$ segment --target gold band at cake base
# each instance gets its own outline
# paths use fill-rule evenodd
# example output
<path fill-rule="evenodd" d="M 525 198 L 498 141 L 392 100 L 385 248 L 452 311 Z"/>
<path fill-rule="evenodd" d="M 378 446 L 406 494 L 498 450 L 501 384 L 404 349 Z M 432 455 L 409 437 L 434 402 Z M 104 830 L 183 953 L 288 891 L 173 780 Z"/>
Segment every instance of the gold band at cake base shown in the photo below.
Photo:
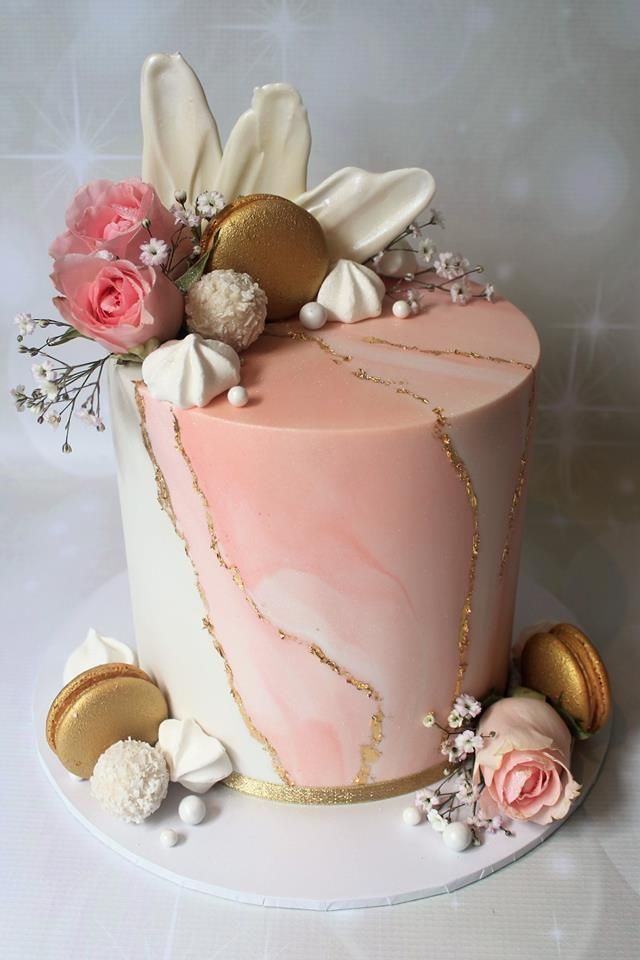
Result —
<path fill-rule="evenodd" d="M 222 782 L 230 788 L 257 798 L 295 804 L 332 805 L 348 804 L 381 800 L 413 792 L 435 782 L 443 776 L 446 763 L 441 762 L 416 773 L 397 779 L 364 784 L 356 784 L 345 786 L 312 786 L 290 785 L 259 780 L 234 772 Z"/>

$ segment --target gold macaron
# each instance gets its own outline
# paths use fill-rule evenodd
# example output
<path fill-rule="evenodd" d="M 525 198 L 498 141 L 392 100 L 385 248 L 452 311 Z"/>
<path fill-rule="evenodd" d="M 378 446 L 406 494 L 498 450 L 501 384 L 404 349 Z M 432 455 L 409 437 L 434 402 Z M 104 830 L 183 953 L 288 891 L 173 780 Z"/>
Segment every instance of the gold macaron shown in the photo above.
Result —
<path fill-rule="evenodd" d="M 249 274 L 267 295 L 267 318 L 271 321 L 295 316 L 306 302 L 313 301 L 329 267 L 329 256 L 325 237 L 319 222 L 302 207 L 282 197 L 266 194 L 254 194 L 241 197 L 226 206 L 209 225 L 203 239 L 204 249 L 211 248 L 211 255 L 206 270 L 227 269 Z"/>
<path fill-rule="evenodd" d="M 115 742 L 129 738 L 157 743 L 159 724 L 168 717 L 168 705 L 163 693 L 143 670 L 130 664 L 120 663 L 109 663 L 94 667 L 80 674 L 68 683 L 53 700 L 46 720 L 46 733 L 48 744 L 68 771 L 82 778 L 89 778 L 100 755 Z"/>
<path fill-rule="evenodd" d="M 533 635 L 526 643 L 520 659 L 521 678 L 524 685 L 542 693 L 577 721 L 580 728 L 588 735 L 593 734 L 602 727 L 608 718 L 611 707 L 611 697 L 609 681 L 605 665 L 592 643 L 577 626 L 561 622 L 550 629 Z"/>

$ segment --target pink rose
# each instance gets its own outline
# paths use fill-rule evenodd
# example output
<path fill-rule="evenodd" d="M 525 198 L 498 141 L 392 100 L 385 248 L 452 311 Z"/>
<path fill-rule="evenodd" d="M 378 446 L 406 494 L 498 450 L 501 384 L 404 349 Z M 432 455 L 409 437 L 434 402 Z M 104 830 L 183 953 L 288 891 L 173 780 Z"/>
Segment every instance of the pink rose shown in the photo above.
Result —
<path fill-rule="evenodd" d="M 500 813 L 510 818 L 546 824 L 566 816 L 572 800 L 576 798 L 580 788 L 570 774 L 571 736 L 567 726 L 554 709 L 543 700 L 525 697 L 500 699 L 482 715 L 478 730 L 486 736 L 495 730 L 496 736 L 485 740 L 485 746 L 477 752 L 474 771 L 474 783 L 484 779 L 485 787 L 481 795 L 480 803 L 483 814 L 488 818 Z"/>
<path fill-rule="evenodd" d="M 69 253 L 87 253 L 104 249 L 121 258 L 138 262 L 141 244 L 149 239 L 149 233 L 141 222 L 147 218 L 150 222 L 149 231 L 153 237 L 169 243 L 177 227 L 172 214 L 164 207 L 153 187 L 140 180 L 114 182 L 106 180 L 93 181 L 81 188 L 74 197 L 66 213 L 67 230 L 53 241 L 48 252 L 55 260 Z"/>
<path fill-rule="evenodd" d="M 164 341 L 174 338 L 182 324 L 184 303 L 181 293 L 165 275 L 151 267 L 137 266 L 126 260 L 108 261 L 94 255 L 68 254 L 54 263 L 51 279 L 62 296 L 54 298 L 54 303 L 65 320 L 85 336 L 95 340 L 111 352 L 124 353 L 133 347 L 143 344 L 152 337 Z"/>

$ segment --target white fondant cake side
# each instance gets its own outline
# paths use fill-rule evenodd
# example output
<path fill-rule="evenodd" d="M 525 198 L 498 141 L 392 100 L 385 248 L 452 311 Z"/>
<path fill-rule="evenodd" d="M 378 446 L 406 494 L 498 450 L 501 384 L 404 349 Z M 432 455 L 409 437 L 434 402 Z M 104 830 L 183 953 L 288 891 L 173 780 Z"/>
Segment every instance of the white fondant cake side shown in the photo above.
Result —
<path fill-rule="evenodd" d="M 217 736 L 227 747 L 234 768 L 238 768 L 240 758 L 260 779 L 274 779 L 273 767 L 262 747 L 249 733 L 229 692 L 224 663 L 213 649 L 210 635 L 203 625 L 205 610 L 196 588 L 193 567 L 166 514 L 159 503 L 153 465 L 144 446 L 134 392 L 134 382 L 141 377 L 139 366 L 118 367 L 114 364 L 110 367 L 109 381 L 114 443 L 118 463 L 119 487 L 136 638 L 140 666 L 152 675 L 167 696 L 172 717 L 179 719 L 196 718 L 209 734 Z M 213 730 L 206 724 L 214 702 L 216 726 Z"/>

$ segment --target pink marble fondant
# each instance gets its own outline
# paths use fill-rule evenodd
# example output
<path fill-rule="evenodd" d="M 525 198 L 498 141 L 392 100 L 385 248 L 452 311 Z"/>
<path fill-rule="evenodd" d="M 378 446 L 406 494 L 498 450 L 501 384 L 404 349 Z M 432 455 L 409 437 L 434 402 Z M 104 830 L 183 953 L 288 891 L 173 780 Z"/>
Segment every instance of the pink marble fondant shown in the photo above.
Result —
<path fill-rule="evenodd" d="M 438 734 L 421 726 L 422 716 L 429 710 L 447 714 L 461 669 L 464 689 L 479 696 L 505 682 L 521 533 L 522 499 L 509 519 L 527 434 L 538 342 L 530 323 L 510 304 L 475 301 L 462 309 L 437 296 L 423 315 L 400 321 L 389 314 L 355 325 L 330 324 L 317 334 L 305 334 L 297 323 L 273 324 L 245 356 L 243 379 L 252 401 L 240 411 L 219 397 L 205 409 L 174 410 L 143 392 L 146 423 L 153 452 L 168 487 L 177 524 L 198 575 L 206 608 L 251 721 L 267 740 L 292 781 L 309 785 L 348 785 L 361 770 L 363 746 L 371 745 L 372 714 L 382 714 L 382 736 L 367 774 L 374 781 L 406 776 L 439 761 Z M 451 440 L 473 483 L 480 548 L 476 564 L 468 647 L 461 653 L 458 636 L 469 579 L 474 519 L 468 492 L 437 437 L 435 408 L 442 408 Z M 207 716 L 195 717 L 223 739 L 213 702 Z M 252 768 L 236 750 L 236 769 L 253 776 Z M 212 549 L 207 514 L 214 527 L 222 563 Z M 405 350 L 371 340 L 376 338 L 418 349 Z M 493 359 L 432 352 L 457 350 Z M 153 667 L 153 641 L 146 643 L 146 658 Z M 505 541 L 511 550 L 501 571 Z M 369 685 L 360 690 L 347 677 Z M 175 443 L 174 418 L 181 442 Z"/>

